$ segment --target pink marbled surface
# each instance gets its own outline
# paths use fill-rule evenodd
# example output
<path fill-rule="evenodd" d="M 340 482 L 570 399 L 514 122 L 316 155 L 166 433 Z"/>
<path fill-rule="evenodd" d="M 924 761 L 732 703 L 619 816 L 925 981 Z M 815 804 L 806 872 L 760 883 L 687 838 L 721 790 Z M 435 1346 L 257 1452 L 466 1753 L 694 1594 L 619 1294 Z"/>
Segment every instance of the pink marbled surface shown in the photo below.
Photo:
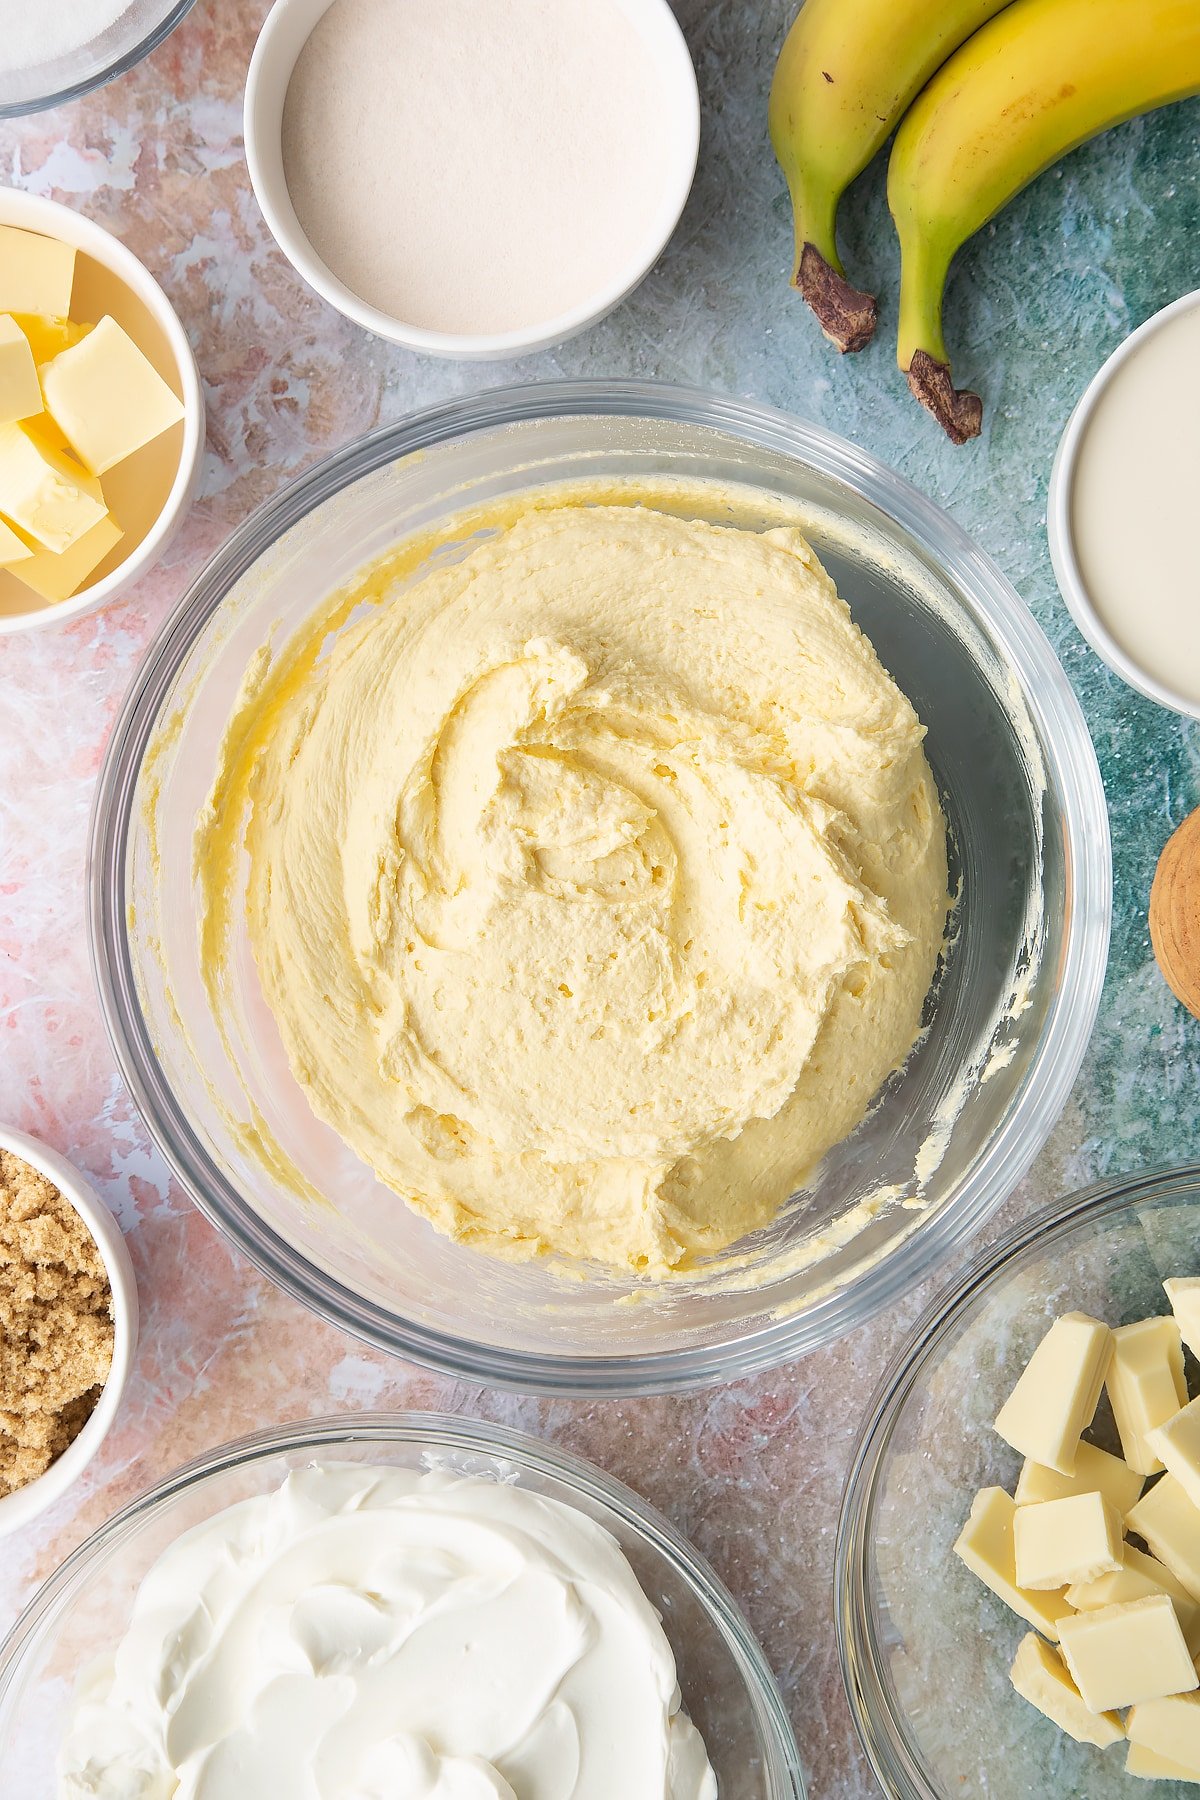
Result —
<path fill-rule="evenodd" d="M 0 127 L 0 170 L 7 181 L 75 206 L 114 231 L 146 261 L 176 303 L 196 351 L 210 410 L 203 496 L 167 559 L 127 602 L 76 623 L 0 644 L 0 1118 L 61 1148 L 89 1173 L 126 1230 L 139 1277 L 144 1323 L 135 1377 L 118 1428 L 84 1482 L 45 1522 L 4 1544 L 0 1568 L 0 1630 L 71 1546 L 164 1471 L 213 1444 L 271 1422 L 345 1408 L 437 1407 L 505 1421 L 567 1444 L 641 1490 L 700 1545 L 745 1607 L 785 1688 L 817 1798 L 872 1793 L 842 1697 L 832 1626 L 832 1548 L 840 1491 L 858 1420 L 870 1390 L 927 1292 L 839 1345 L 777 1373 L 692 1397 L 586 1404 L 508 1397 L 449 1382 L 369 1351 L 310 1317 L 226 1248 L 169 1178 L 132 1108 L 105 1041 L 87 962 L 84 901 L 85 824 L 107 733 L 141 652 L 202 561 L 256 504 L 318 455 L 413 405 L 521 374 L 660 374 L 804 404 L 805 393 L 758 378 L 772 311 L 787 304 L 775 176 L 758 137 L 743 150 L 762 204 L 761 282 L 770 312 L 738 334 L 711 250 L 719 227 L 703 196 L 732 192 L 738 105 L 758 108 L 787 5 L 771 5 L 767 24 L 699 0 L 679 8 L 698 60 L 708 111 L 700 189 L 670 254 L 636 299 L 584 340 L 512 370 L 424 363 L 366 337 L 310 295 L 271 244 L 249 188 L 240 134 L 241 83 L 266 0 L 201 0 L 181 30 L 130 77 L 62 111 Z M 1010 1213 L 1091 1173 L 1070 1114 Z M 800 338 L 808 397 L 827 395 L 830 372 L 814 333 Z M 743 83 L 726 107 L 713 105 L 729 70 Z M 870 438 L 858 414 L 846 426 Z"/>

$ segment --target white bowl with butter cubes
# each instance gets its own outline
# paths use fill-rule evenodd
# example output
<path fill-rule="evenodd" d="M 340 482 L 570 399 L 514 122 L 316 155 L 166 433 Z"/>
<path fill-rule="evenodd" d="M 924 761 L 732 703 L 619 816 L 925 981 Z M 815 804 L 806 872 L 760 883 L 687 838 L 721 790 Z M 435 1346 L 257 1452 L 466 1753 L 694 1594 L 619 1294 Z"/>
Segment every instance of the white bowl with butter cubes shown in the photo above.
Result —
<path fill-rule="evenodd" d="M 1027 1221 L 981 1255 L 917 1325 L 871 1406 L 846 1489 L 837 1549 L 837 1622 L 845 1681 L 855 1722 L 880 1784 L 897 1800 L 1052 1795 L 1111 1798 L 1200 1788 L 1200 1165 L 1102 1183 Z"/>
<path fill-rule="evenodd" d="M 0 187 L 0 635 L 60 623 L 96 609 L 124 593 L 157 561 L 189 508 L 199 481 L 204 448 L 204 402 L 195 360 L 183 329 L 162 289 L 134 255 L 101 227 L 55 202 Z"/>

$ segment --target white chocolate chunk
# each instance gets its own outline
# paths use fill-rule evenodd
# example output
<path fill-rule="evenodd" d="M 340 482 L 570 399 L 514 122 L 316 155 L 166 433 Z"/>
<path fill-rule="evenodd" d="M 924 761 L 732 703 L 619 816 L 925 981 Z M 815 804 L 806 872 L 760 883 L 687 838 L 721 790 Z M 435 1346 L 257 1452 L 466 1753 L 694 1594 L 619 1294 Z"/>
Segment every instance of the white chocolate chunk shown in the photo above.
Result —
<path fill-rule="evenodd" d="M 1119 1328 L 1113 1334 L 1113 1352 L 1107 1375 L 1107 1387 L 1127 1464 L 1147 1475 L 1158 1472 L 1163 1465 L 1146 1440 L 1146 1433 L 1164 1423 L 1187 1403 L 1181 1337 L 1175 1318 L 1153 1318 Z"/>
<path fill-rule="evenodd" d="M 1125 1738 L 1122 1720 L 1115 1712 L 1093 1713 L 1088 1709 L 1056 1650 L 1032 1631 L 1021 1641 L 1009 1676 L 1017 1692 L 1076 1741 L 1104 1748 Z"/>
<path fill-rule="evenodd" d="M 1014 1525 L 1017 1508 L 1012 1498 L 1001 1488 L 987 1488 L 975 1497 L 969 1518 L 953 1549 L 967 1567 L 1019 1616 L 1055 1641 L 1059 1636 L 1059 1621 L 1072 1611 L 1062 1593 L 1026 1592 L 1017 1586 L 1015 1568 Z"/>
<path fill-rule="evenodd" d="M 1171 1601 L 1165 1594 L 1073 1615 L 1059 1622 L 1060 1642 L 1065 1663 L 1088 1708 L 1095 1712 L 1118 1709 L 1195 1689 L 1199 1682 Z"/>
<path fill-rule="evenodd" d="M 1192 1504 L 1179 1482 L 1169 1473 L 1146 1492 L 1126 1518 L 1126 1530 L 1143 1538 L 1159 1561 L 1166 1565 L 1195 1599 L 1200 1600 L 1200 1510 Z"/>
<path fill-rule="evenodd" d="M 1194 1506 L 1200 1508 L 1200 1398 L 1189 1403 L 1163 1424 L 1146 1432 L 1146 1443 L 1180 1484 Z"/>
<path fill-rule="evenodd" d="M 1087 1492 L 1098 1492 L 1123 1517 L 1141 1495 L 1145 1478 L 1138 1472 L 1130 1469 L 1123 1460 L 1089 1443 L 1081 1442 L 1077 1450 L 1074 1475 L 1067 1476 L 1027 1459 L 1022 1467 L 1014 1495 L 1018 1506 L 1048 1502 Z"/>
<path fill-rule="evenodd" d="M 1200 1782 L 1200 1769 L 1193 1770 L 1184 1765 L 1172 1761 L 1144 1745 L 1130 1743 L 1125 1766 L 1128 1775 L 1151 1780 L 1176 1780 Z"/>
<path fill-rule="evenodd" d="M 1066 1589 L 1066 1599 L 1077 1611 L 1091 1611 L 1101 1607 L 1124 1603 L 1165 1593 L 1171 1598 L 1191 1656 L 1200 1655 L 1200 1605 L 1171 1571 L 1154 1557 L 1126 1542 L 1124 1549 L 1124 1563 L 1120 1571 L 1103 1575 L 1091 1582 L 1073 1584 Z"/>
<path fill-rule="evenodd" d="M 1130 1741 L 1181 1767 L 1198 1772 L 1191 1779 L 1200 1780 L 1200 1694 L 1191 1692 L 1161 1698 L 1134 1706 L 1125 1722 Z"/>
<path fill-rule="evenodd" d="M 1200 1359 L 1200 1277 L 1166 1279 L 1163 1284 L 1184 1343 L 1194 1356 Z"/>
<path fill-rule="evenodd" d="M 1019 1587 L 1043 1591 L 1061 1589 L 1073 1583 L 1086 1583 L 1120 1571 L 1123 1565 L 1121 1517 L 1097 1492 L 1017 1508 L 1014 1525 L 1016 1578 Z"/>
<path fill-rule="evenodd" d="M 1092 1422 L 1112 1351 L 1113 1335 L 1107 1326 L 1081 1313 L 1071 1312 L 1057 1319 L 1035 1350 L 1025 1370 L 994 1423 L 999 1435 L 1024 1457 L 1067 1476 L 1075 1473 L 1075 1460 L 1081 1434 Z"/>

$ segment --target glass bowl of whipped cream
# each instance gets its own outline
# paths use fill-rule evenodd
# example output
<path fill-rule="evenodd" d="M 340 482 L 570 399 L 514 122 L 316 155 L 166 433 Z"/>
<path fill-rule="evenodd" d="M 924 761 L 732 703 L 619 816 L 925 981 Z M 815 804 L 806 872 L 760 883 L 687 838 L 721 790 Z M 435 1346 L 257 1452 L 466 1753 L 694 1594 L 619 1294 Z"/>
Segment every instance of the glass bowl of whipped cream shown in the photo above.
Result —
<path fill-rule="evenodd" d="M 188 1786 L 207 1793 L 436 1794 L 488 1797 L 576 1792 L 680 1800 L 804 1800 L 805 1780 L 782 1696 L 743 1616 L 710 1568 L 664 1518 L 615 1480 L 558 1448 L 491 1425 L 434 1414 L 338 1417 L 271 1430 L 217 1449 L 171 1476 L 104 1525 L 43 1586 L 0 1651 L 0 1758 L 11 1786 L 32 1800 L 117 1792 L 131 1800 Z"/>
<path fill-rule="evenodd" d="M 471 1380 L 545 1390 L 609 1393 L 689 1387 L 779 1363 L 835 1336 L 909 1288 L 963 1243 L 1016 1184 L 1047 1136 L 1077 1073 L 1098 1003 L 1109 937 L 1110 859 L 1103 789 L 1083 717 L 1051 649 L 1012 588 L 949 519 L 870 457 L 817 428 L 757 406 L 664 386 L 569 383 L 516 388 L 437 407 L 343 449 L 248 520 L 201 575 L 151 647 L 113 734 L 92 823 L 91 914 L 96 974 L 113 1046 L 146 1125 L 195 1202 L 259 1267 L 326 1317 L 375 1344 Z"/>

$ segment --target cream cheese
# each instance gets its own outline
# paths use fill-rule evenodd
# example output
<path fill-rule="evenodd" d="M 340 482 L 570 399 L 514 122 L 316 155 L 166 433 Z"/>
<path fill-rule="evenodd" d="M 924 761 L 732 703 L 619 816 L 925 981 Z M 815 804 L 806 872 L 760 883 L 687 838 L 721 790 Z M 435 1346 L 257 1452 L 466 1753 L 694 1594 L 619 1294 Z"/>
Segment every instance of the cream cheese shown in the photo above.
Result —
<path fill-rule="evenodd" d="M 771 1220 L 912 1049 L 942 941 L 947 909 L 945 827 L 916 719 L 800 532 L 726 529 L 640 507 L 565 505 L 524 514 L 452 566 L 441 565 L 368 612 L 309 673 L 266 705 L 255 691 L 231 722 L 213 800 L 196 838 L 203 920 L 220 917 L 245 830 L 247 927 L 263 988 L 295 1074 L 316 1112 L 438 1229 L 492 1253 L 557 1256 L 657 1277 L 691 1267 Z M 249 825 L 223 800 L 227 758 L 251 763 Z"/>
<path fill-rule="evenodd" d="M 673 1654 L 659 1619 L 613 1536 L 578 1510 L 508 1484 L 397 1468 L 337 1465 L 295 1471 L 278 1491 L 231 1506 L 177 1539 L 144 1577 L 130 1623 L 114 1654 L 89 1673 L 76 1700 L 61 1759 L 60 1800 L 503 1800 L 712 1800 L 718 1791 L 702 1740 L 681 1707 Z"/>

